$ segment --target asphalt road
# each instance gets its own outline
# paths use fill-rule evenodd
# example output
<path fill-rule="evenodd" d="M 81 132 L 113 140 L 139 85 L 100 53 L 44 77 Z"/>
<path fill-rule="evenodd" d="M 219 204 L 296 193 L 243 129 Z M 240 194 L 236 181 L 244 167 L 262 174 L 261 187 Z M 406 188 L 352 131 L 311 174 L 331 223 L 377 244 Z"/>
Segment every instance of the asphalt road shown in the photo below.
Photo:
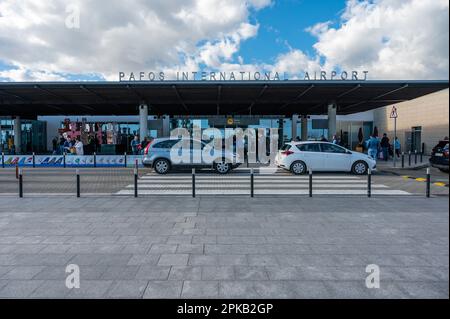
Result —
<path fill-rule="evenodd" d="M 81 192 L 83 196 L 102 195 L 132 195 L 134 186 L 134 174 L 132 168 L 83 168 L 79 170 L 81 178 Z M 76 177 L 74 168 L 23 168 L 23 191 L 26 196 L 43 194 L 47 195 L 76 194 Z M 383 169 L 373 173 L 372 179 L 372 192 L 374 196 L 391 195 L 402 195 L 406 194 L 424 196 L 426 186 L 424 180 L 426 173 L 426 169 L 412 170 L 401 170 Z M 139 172 L 139 195 L 172 195 L 190 195 L 192 186 L 191 170 L 179 170 L 163 176 L 154 173 L 151 169 L 141 168 Z M 225 176 L 219 175 L 209 170 L 197 170 L 196 186 L 198 190 L 197 195 L 220 194 L 248 195 L 250 191 L 249 169 L 242 167 Z M 255 195 L 308 195 L 308 183 L 307 176 L 294 176 L 283 170 L 273 171 L 267 168 L 255 169 Z M 364 196 L 367 192 L 367 176 L 356 176 L 345 173 L 315 173 L 313 177 L 314 194 L 319 196 L 348 195 Z M 0 168 L 0 195 L 18 195 L 18 182 L 14 168 Z M 433 168 L 431 170 L 432 180 L 431 191 L 432 195 L 449 196 L 449 175 Z"/>

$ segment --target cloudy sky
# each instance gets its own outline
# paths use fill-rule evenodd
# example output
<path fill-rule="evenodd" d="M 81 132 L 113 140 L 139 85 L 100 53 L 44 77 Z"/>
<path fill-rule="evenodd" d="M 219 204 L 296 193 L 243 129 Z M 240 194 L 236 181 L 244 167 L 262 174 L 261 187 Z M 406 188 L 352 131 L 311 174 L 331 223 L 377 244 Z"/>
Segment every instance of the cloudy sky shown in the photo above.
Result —
<path fill-rule="evenodd" d="M 163 71 L 167 72 L 204 70 L 209 71 L 277 71 L 292 74 L 322 70 L 369 70 L 369 79 L 449 79 L 449 0 L 376 0 L 372 1 L 340 0 L 110 0 L 0 0 L 0 81 L 106 80 L 118 81 L 118 72 Z"/>

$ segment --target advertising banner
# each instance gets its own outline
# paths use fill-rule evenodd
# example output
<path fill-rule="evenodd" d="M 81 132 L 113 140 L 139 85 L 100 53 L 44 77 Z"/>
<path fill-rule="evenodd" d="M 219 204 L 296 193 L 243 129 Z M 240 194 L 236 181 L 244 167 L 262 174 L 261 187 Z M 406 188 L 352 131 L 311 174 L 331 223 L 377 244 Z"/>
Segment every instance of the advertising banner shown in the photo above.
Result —
<path fill-rule="evenodd" d="M 34 155 L 34 162 L 36 167 L 64 167 L 64 161 L 67 168 L 68 167 L 94 167 L 94 160 L 95 162 L 95 166 L 100 167 L 125 167 L 125 155 L 99 155 L 95 156 L 91 155 L 80 156 L 74 155 L 66 155 L 64 160 L 64 155 Z M 33 155 L 5 155 L 0 157 L 0 166 L 10 167 L 12 166 L 29 167 L 33 166 Z M 126 167 L 133 167 L 136 163 L 136 159 L 139 166 L 142 166 L 142 155 L 127 155 L 126 162 Z"/>

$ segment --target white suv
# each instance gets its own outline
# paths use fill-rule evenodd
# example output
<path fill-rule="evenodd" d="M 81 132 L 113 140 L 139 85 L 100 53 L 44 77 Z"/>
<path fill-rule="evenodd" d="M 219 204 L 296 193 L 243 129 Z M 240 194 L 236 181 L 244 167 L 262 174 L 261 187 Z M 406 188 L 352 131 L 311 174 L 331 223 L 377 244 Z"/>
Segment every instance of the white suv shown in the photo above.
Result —
<path fill-rule="evenodd" d="M 372 170 L 376 170 L 376 161 L 371 157 L 365 154 L 349 150 L 343 147 L 328 142 L 308 141 L 303 142 L 292 142 L 285 144 L 277 154 L 275 160 L 275 164 L 279 167 L 286 169 L 297 175 L 306 173 L 310 170 L 315 171 L 338 171 L 351 172 L 360 175 L 367 174 L 368 168 Z"/>
<path fill-rule="evenodd" d="M 218 151 L 215 159 L 208 160 L 203 157 L 203 149 L 207 144 L 204 142 L 191 139 L 184 140 L 187 144 L 187 153 L 186 161 L 181 162 L 174 157 L 175 154 L 181 153 L 181 148 L 176 148 L 177 144 L 180 146 L 183 140 L 177 138 L 173 139 L 169 138 L 157 138 L 147 145 L 144 151 L 143 165 L 146 167 L 150 167 L 154 168 L 155 172 L 159 174 L 165 174 L 175 167 L 184 167 L 213 168 L 218 174 L 225 174 L 240 165 L 240 161 L 238 155 L 223 148 L 221 152 Z M 213 149 L 211 149 L 210 156 L 212 153 Z M 195 159 L 199 159 L 199 161 L 193 160 Z"/>

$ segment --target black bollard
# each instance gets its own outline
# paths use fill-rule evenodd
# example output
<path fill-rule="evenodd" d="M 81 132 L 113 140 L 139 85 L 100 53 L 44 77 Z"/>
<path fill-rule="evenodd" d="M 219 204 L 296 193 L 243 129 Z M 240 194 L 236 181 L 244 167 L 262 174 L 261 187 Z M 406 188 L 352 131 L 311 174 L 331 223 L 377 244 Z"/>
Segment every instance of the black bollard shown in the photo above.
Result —
<path fill-rule="evenodd" d="M 193 168 L 192 171 L 192 197 L 195 198 L 196 196 L 195 178 L 195 168 Z"/>
<path fill-rule="evenodd" d="M 254 197 L 254 175 L 253 168 L 251 168 L 250 171 L 250 183 L 251 197 Z"/>
<path fill-rule="evenodd" d="M 417 150 L 415 150 L 414 160 L 415 164 L 416 166 L 417 164 Z"/>
<path fill-rule="evenodd" d="M 32 155 L 32 164 L 33 168 L 37 167 L 35 165 L 35 152 L 33 152 Z"/>
<path fill-rule="evenodd" d="M 127 165 L 127 154 L 128 153 L 124 152 L 124 166 L 126 169 Z"/>
<path fill-rule="evenodd" d="M 426 197 L 429 198 L 430 196 L 431 181 L 430 168 L 427 168 L 427 172 L 426 185 Z"/>
<path fill-rule="evenodd" d="M 77 196 L 79 199 L 80 195 L 80 179 L 79 170 L 77 167 L 76 172 L 76 186 Z"/>
<path fill-rule="evenodd" d="M 2 167 L 5 168 L 5 160 L 4 153 L 3 151 L 1 156 L 2 158 Z"/>
<path fill-rule="evenodd" d="M 401 163 L 403 169 L 405 164 L 404 152 L 402 152 L 401 157 Z"/>
<path fill-rule="evenodd" d="M 63 155 L 63 167 L 66 168 L 66 152 L 64 152 Z"/>
<path fill-rule="evenodd" d="M 368 179 L 367 194 L 370 199 L 371 195 L 371 171 L 369 168 L 367 172 L 368 174 Z"/>
<path fill-rule="evenodd" d="M 96 152 L 93 153 L 93 157 L 94 167 L 98 166 L 95 164 L 97 164 L 96 161 Z"/>
<path fill-rule="evenodd" d="M 313 192 L 312 189 L 313 178 L 312 174 L 312 170 L 310 168 L 309 173 L 309 197 L 312 197 Z"/>
<path fill-rule="evenodd" d="M 408 162 L 408 166 L 411 166 L 411 151 L 409 151 L 409 157 Z"/>
<path fill-rule="evenodd" d="M 138 196 L 138 173 L 136 167 L 134 170 L 134 197 L 137 198 Z"/>
<path fill-rule="evenodd" d="M 23 184 L 22 169 L 19 169 L 19 197 L 22 198 L 23 198 Z"/>

